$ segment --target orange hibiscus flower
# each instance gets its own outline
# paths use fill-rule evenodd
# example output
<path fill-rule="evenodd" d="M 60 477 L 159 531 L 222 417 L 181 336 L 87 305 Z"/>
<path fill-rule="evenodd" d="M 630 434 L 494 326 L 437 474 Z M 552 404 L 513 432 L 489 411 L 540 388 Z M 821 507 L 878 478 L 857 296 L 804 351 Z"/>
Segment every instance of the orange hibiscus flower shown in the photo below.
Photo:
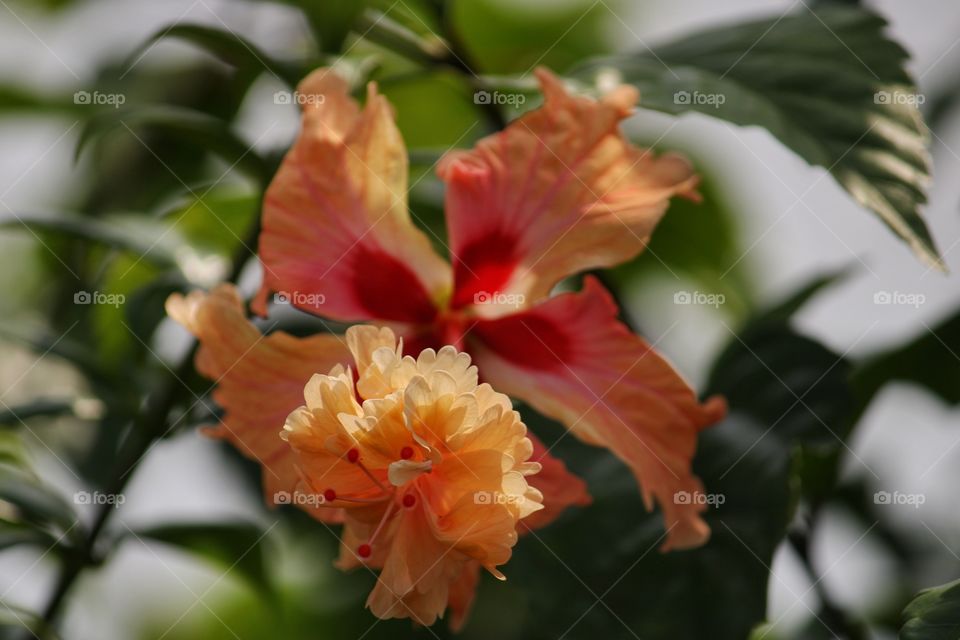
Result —
<path fill-rule="evenodd" d="M 260 248 L 265 280 L 252 308 L 265 316 L 271 292 L 282 292 L 296 308 L 339 321 L 387 324 L 401 337 L 405 354 L 452 354 L 444 344 L 471 355 L 484 381 L 565 425 L 580 440 L 609 449 L 633 470 L 648 508 L 660 504 L 668 534 L 664 550 L 699 546 L 710 536 L 699 502 L 676 503 L 674 494 L 702 490 L 690 467 L 699 431 L 722 418 L 726 407 L 719 397 L 703 403 L 666 360 L 620 322 L 615 301 L 595 278 L 586 277 L 581 291 L 549 295 L 559 281 L 588 269 L 612 266 L 640 254 L 673 195 L 695 197 L 697 179 L 686 159 L 635 148 L 618 131 L 619 122 L 631 113 L 638 94 L 624 86 L 597 100 L 571 95 L 551 73 L 538 69 L 545 104 L 478 143 L 473 150 L 452 152 L 441 160 L 438 172 L 445 185 L 450 262 L 435 253 L 427 236 L 412 223 L 407 206 L 407 154 L 387 102 L 372 83 L 362 109 L 349 95 L 346 83 L 330 70 L 320 68 L 298 86 L 303 105 L 302 130 L 266 193 Z M 455 621 L 462 621 L 471 599 L 480 563 L 492 569 L 501 557 L 486 549 L 441 565 L 446 577 L 431 573 L 429 596 L 412 586 L 425 560 L 402 555 L 395 568 L 387 557 L 398 539 L 420 539 L 433 556 L 442 548 L 427 493 L 413 496 L 423 513 L 407 527 L 385 504 L 400 512 L 407 494 L 393 479 L 431 486 L 423 467 L 448 431 L 430 436 L 398 430 L 401 411 L 382 400 L 397 389 L 383 372 L 404 361 L 388 349 L 353 349 L 360 378 L 355 387 L 365 404 L 344 404 L 349 421 L 335 439 L 319 442 L 313 402 L 349 385 L 345 372 L 317 379 L 310 376 L 351 362 L 350 351 L 338 336 L 323 335 L 300 339 L 279 332 L 263 337 L 245 318 L 241 300 L 229 287 L 170 299 L 168 311 L 201 340 L 198 369 L 219 382 L 215 397 L 227 412 L 214 432 L 263 464 L 265 491 L 333 492 L 335 508 L 313 508 L 314 516 L 329 522 L 347 522 L 342 566 L 365 560 L 401 588 L 374 592 L 369 603 L 378 615 L 409 615 L 427 620 L 449 602 Z M 528 480 L 542 495 L 543 507 L 520 524 L 542 527 L 569 506 L 589 502 L 584 485 L 531 434 L 532 454 L 516 464 L 540 463 L 542 470 Z M 369 444 L 367 472 L 348 460 L 354 447 L 334 450 L 348 457 L 336 484 L 321 480 L 328 446 L 366 439 L 371 419 L 393 421 L 395 434 Z M 283 441 L 277 434 L 287 415 L 302 404 L 307 380 L 307 408 L 291 415 Z M 348 505 L 346 498 L 382 500 L 378 507 Z M 424 399 L 433 392 L 411 381 Z M 396 451 L 400 436 L 414 439 Z"/>
<path fill-rule="evenodd" d="M 617 129 L 620 121 L 630 114 L 638 96 L 634 88 L 622 86 L 598 101 L 569 94 L 555 75 L 538 69 L 545 105 L 519 118 L 504 130 L 480 141 L 474 150 L 451 152 L 438 165 L 445 186 L 450 265 L 434 252 L 427 236 L 412 224 L 407 206 L 407 154 L 387 101 L 371 83 L 363 110 L 349 96 L 346 83 L 329 69 L 319 69 L 303 80 L 297 91 L 314 99 L 305 101 L 300 134 L 266 193 L 260 251 L 265 274 L 254 310 L 265 315 L 270 291 L 286 292 L 299 309 L 337 320 L 392 323 L 411 354 L 449 344 L 472 355 L 485 381 L 562 423 L 584 442 L 607 447 L 633 469 L 649 508 L 655 499 L 663 509 L 669 531 L 667 549 L 702 545 L 710 532 L 700 516 L 704 505 L 674 503 L 675 492 L 701 490 L 690 469 L 698 431 L 722 418 L 724 406 L 719 398 L 701 406 L 692 390 L 661 356 L 617 320 L 618 308 L 599 282 L 587 276 L 582 292 L 548 295 L 560 280 L 587 269 L 611 266 L 635 257 L 642 250 L 673 195 L 694 197 L 697 178 L 685 158 L 634 148 Z"/>
<path fill-rule="evenodd" d="M 506 562 L 517 539 L 517 521 L 542 508 L 540 492 L 528 485 L 526 477 L 540 471 L 540 464 L 530 461 L 534 449 L 524 426 L 507 397 L 478 382 L 477 368 L 470 365 L 470 357 L 447 345 L 438 351 L 426 350 L 416 359 L 402 356 L 391 330 L 363 326 L 348 328 L 346 337 L 357 365 L 357 385 L 350 370 L 337 365 L 328 375 L 314 375 L 304 389 L 306 404 L 289 415 L 283 436 L 295 453 L 302 476 L 300 491 L 324 498 L 318 508 L 342 508 L 345 528 L 339 565 L 345 569 L 362 564 L 383 569 L 367 604 L 378 618 L 409 617 L 429 626 L 446 609 L 452 585 L 473 577 L 476 564 L 502 578 L 497 566 Z"/>

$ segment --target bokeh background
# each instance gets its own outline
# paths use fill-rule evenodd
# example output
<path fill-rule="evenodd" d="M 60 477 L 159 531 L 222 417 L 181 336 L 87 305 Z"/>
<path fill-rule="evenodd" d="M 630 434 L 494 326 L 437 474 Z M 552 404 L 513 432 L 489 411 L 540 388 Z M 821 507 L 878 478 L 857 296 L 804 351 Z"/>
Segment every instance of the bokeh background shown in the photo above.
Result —
<path fill-rule="evenodd" d="M 123 107 L 176 104 L 223 120 L 244 143 L 267 159 L 285 150 L 299 126 L 296 107 L 273 99 L 285 87 L 273 73 L 239 71 L 183 39 L 150 40 L 172 24 L 202 24 L 240 34 L 274 60 L 316 59 L 316 29 L 294 3 L 214 0 L 0 0 L 0 351 L 0 397 L 8 409 L 42 401 L 61 407 L 23 421 L 6 414 L 3 429 L 21 439 L 40 478 L 69 498 L 93 489 L 112 458 L 111 440 L 125 425 L 104 420 L 110 404 L 138 403 L 121 388 L 105 395 L 78 364 L 93 351 L 101 368 L 147 385 L 185 355 L 186 333 L 156 315 L 165 294 L 184 285 L 167 273 L 174 263 L 194 287 L 222 280 L 255 214 L 260 188 L 245 170 L 197 149 L 197 132 L 180 137 L 117 119 L 110 105 L 76 104 L 76 90 L 123 96 Z M 714 361 L 752 319 L 818 277 L 842 274 L 795 313 L 792 328 L 852 362 L 867 362 L 877 354 L 922 338 L 960 309 L 957 279 L 928 268 L 819 168 L 810 166 L 762 129 L 737 127 L 702 115 L 675 117 L 643 110 L 627 127 L 634 140 L 688 153 L 704 177 L 705 205 L 678 204 L 642 259 L 610 276 L 637 325 L 701 389 L 708 387 Z M 63 627 L 65 638 L 290 638 L 434 637 L 403 622 L 378 623 L 361 609 L 370 576 L 342 576 L 330 566 L 334 537 L 296 514 L 266 512 L 257 489 L 257 471 L 228 448 L 199 435 L 197 414 L 151 449 L 134 473 L 111 524 L 110 562 L 85 573 L 67 601 Z M 828 637 L 817 618 L 834 608 L 865 624 L 866 637 L 895 637 L 900 610 L 916 590 L 960 576 L 960 438 L 957 407 L 922 385 L 894 381 L 878 391 L 842 451 L 841 498 L 828 500 L 803 545 L 779 543 L 767 568 L 761 554 L 732 558 L 724 572 L 768 574 L 767 638 Z M 478 69 L 489 74 L 520 73 L 539 63 L 563 71 L 589 55 L 645 48 L 702 27 L 808 10 L 802 0 L 651 0 L 469 0 L 454 3 L 453 26 Z M 866 4 L 890 20 L 889 34 L 907 49 L 932 134 L 934 174 L 926 218 L 950 270 L 960 270 L 959 110 L 960 16 L 952 0 L 875 0 Z M 647 585 L 604 605 L 607 585 L 571 579 L 571 553 L 598 554 L 628 538 L 588 509 L 578 512 L 546 554 L 541 541 L 523 540 L 506 586 L 485 582 L 467 638 L 491 637 L 487 633 L 536 628 L 533 588 L 587 616 L 566 638 L 608 628 L 613 637 L 633 637 L 619 620 L 624 602 L 653 598 L 664 583 L 656 569 L 634 579 Z M 360 70 L 374 58 L 408 146 L 430 159 L 414 165 L 412 202 L 426 220 L 436 220 L 439 187 L 428 171 L 437 150 L 469 145 L 491 129 L 468 85 L 451 70 L 422 71 L 355 34 L 347 36 L 348 60 Z M 43 610 L 57 576 L 58 562 L 42 545 L 0 549 L 0 598 L 7 612 Z M 179 545 L 156 541 L 141 533 L 163 524 L 210 522 L 210 538 Z M 125 295 L 125 303 L 77 307 L 73 295 L 89 289 Z M 83 229 L 59 231 L 19 220 L 44 219 L 76 211 Z M 876 490 L 923 496 L 923 505 L 878 505 L 871 498 Z M 722 294 L 719 305 L 675 305 L 677 292 Z M 383 4 L 386 15 L 409 23 L 415 2 Z M 881 292 L 910 294 L 918 304 L 876 304 Z M 279 317 L 294 331 L 316 326 L 290 311 Z M 253 260 L 240 277 L 244 290 L 253 291 L 259 276 Z M 596 483 L 623 481 L 615 471 L 587 474 Z M 707 616 L 694 598 L 680 615 Z M 76 234 L 111 238 L 91 249 Z M 638 504 L 623 503 L 619 517 L 629 523 Z M 249 523 L 218 536 L 215 523 Z M 92 505 L 74 504 L 84 520 L 93 516 Z M 778 518 L 760 509 L 743 518 Z M 951 353 L 960 345 L 934 337 Z M 557 579 L 571 584 L 552 595 Z"/>

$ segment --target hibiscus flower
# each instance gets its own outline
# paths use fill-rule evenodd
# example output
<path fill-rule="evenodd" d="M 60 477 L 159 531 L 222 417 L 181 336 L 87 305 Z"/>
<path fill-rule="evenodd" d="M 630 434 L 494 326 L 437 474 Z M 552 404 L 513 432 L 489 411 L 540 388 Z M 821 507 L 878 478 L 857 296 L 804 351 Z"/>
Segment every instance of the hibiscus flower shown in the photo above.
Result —
<path fill-rule="evenodd" d="M 448 153 L 437 170 L 445 185 L 449 262 L 435 252 L 427 235 L 413 224 L 407 205 L 408 156 L 388 103 L 371 82 L 363 108 L 350 97 L 347 84 L 330 69 L 318 69 L 301 82 L 302 129 L 266 193 L 259 250 L 265 276 L 252 310 L 266 316 L 271 293 L 278 292 L 301 310 L 338 321 L 389 326 L 402 340 L 404 354 L 440 356 L 446 344 L 471 355 L 482 380 L 562 424 L 581 441 L 608 449 L 633 470 L 648 510 L 659 504 L 667 532 L 663 550 L 689 548 L 703 544 L 709 536 L 701 501 L 674 499 L 703 490 L 690 468 L 699 431 L 723 417 L 725 405 L 719 397 L 703 402 L 662 356 L 620 322 L 614 299 L 594 277 L 586 276 L 581 291 L 551 294 L 558 283 L 581 272 L 629 261 L 642 251 L 674 195 L 696 198 L 697 178 L 685 158 L 634 148 L 619 131 L 619 122 L 631 113 L 638 97 L 634 88 L 620 87 L 597 100 L 570 94 L 549 71 L 537 70 L 545 103 L 468 150 Z M 169 313 L 199 337 L 198 370 L 219 383 L 214 398 L 226 410 L 222 423 L 212 431 L 263 464 L 266 496 L 305 487 L 314 492 L 340 489 L 314 484 L 302 451 L 297 451 L 298 434 L 311 432 L 304 421 L 291 417 L 284 440 L 277 434 L 290 412 L 303 405 L 304 387 L 314 374 L 351 363 L 351 352 L 339 336 L 321 335 L 300 339 L 280 332 L 263 337 L 246 319 L 239 296 L 226 286 L 211 293 L 170 298 Z M 588 503 L 585 486 L 529 432 L 532 450 L 529 460 L 543 466 L 528 482 L 541 493 L 544 508 L 524 518 L 520 527 L 543 526 L 569 506 Z M 472 598 L 479 563 L 473 558 L 446 578 L 443 593 L 431 592 L 431 612 L 448 600 L 456 622 L 461 622 Z M 370 599 L 377 615 L 417 615 L 401 588 L 398 600 Z M 317 508 L 313 515 L 328 522 L 349 521 L 348 509 Z M 349 525 L 345 533 L 354 557 L 368 532 Z M 369 371 L 376 356 L 354 349 L 357 371 Z M 428 528 L 408 532 L 432 545 Z M 407 587 L 423 578 L 411 572 Z M 330 374 L 347 386 L 345 374 Z"/>

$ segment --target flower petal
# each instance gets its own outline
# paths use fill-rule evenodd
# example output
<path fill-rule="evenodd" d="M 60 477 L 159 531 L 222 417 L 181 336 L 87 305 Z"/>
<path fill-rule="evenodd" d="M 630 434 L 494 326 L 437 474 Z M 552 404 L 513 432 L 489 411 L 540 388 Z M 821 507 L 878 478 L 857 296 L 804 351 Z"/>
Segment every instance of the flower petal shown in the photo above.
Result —
<path fill-rule="evenodd" d="M 469 617 L 476 595 L 480 574 L 480 566 L 478 562 L 471 560 L 464 565 L 459 576 L 450 585 L 448 608 L 450 613 L 449 625 L 452 632 L 457 633 L 461 631 Z"/>
<path fill-rule="evenodd" d="M 407 206 L 408 161 L 405 149 L 389 105 L 371 82 L 363 111 L 349 96 L 347 83 L 328 69 L 317 69 L 299 84 L 298 94 L 304 104 L 301 133 L 284 160 L 265 196 L 260 252 L 265 278 L 253 309 L 263 316 L 270 291 L 283 292 L 294 306 L 319 315 L 350 321 L 370 319 L 428 322 L 436 315 L 436 301 L 449 293 L 450 267 L 434 252 L 426 235 L 412 224 Z"/>
<path fill-rule="evenodd" d="M 167 313 L 197 337 L 201 345 L 196 357 L 197 371 L 218 384 L 212 398 L 226 411 L 221 424 L 206 431 L 210 435 L 228 440 L 246 456 L 259 462 L 264 467 L 263 480 L 267 504 L 275 505 L 275 493 L 295 491 L 299 478 L 292 450 L 279 436 L 287 416 L 303 403 L 304 386 L 316 371 L 328 371 L 338 364 L 350 362 L 349 351 L 341 339 L 331 335 L 319 335 L 302 339 L 280 332 L 265 336 L 246 319 L 241 299 L 233 285 L 221 285 L 208 294 L 197 290 L 185 296 L 174 294 L 166 302 Z"/>
<path fill-rule="evenodd" d="M 556 520 L 568 507 L 589 505 L 592 501 L 584 481 L 569 471 L 561 460 L 550 454 L 543 442 L 528 430 L 527 437 L 533 442 L 533 453 L 530 460 L 541 464 L 541 470 L 527 481 L 542 493 L 542 510 L 535 512 L 523 519 L 522 524 L 527 528 L 532 530 L 544 527 Z"/>
<path fill-rule="evenodd" d="M 501 315 L 518 304 L 531 303 L 547 295 L 556 282 L 581 270 L 618 264 L 639 254 L 674 194 L 694 197 L 697 178 L 685 158 L 669 154 L 655 157 L 652 152 L 631 146 L 618 130 L 618 123 L 629 115 L 638 96 L 632 88 L 622 86 L 599 101 L 567 94 L 560 80 L 544 69 L 536 70 L 545 98 L 544 105 L 513 122 L 504 130 L 480 141 L 474 150 L 447 154 L 437 171 L 447 185 L 446 207 L 455 283 L 452 306 L 456 308 L 483 301 L 483 316 Z"/>
<path fill-rule="evenodd" d="M 664 549 L 693 547 L 706 542 L 710 531 L 699 515 L 704 505 L 675 503 L 674 493 L 701 491 L 700 481 L 690 471 L 698 432 L 723 417 L 726 404 L 718 397 L 701 404 L 684 380 L 652 347 L 617 321 L 617 307 L 611 297 L 593 277 L 587 277 L 582 292 L 559 295 L 530 310 L 502 318 L 479 322 L 472 334 L 472 351 L 482 376 L 499 390 L 522 399 L 540 412 L 565 424 L 581 440 L 608 448 L 632 468 L 649 509 L 655 499 L 663 511 L 669 533 Z M 535 475 L 530 482 L 537 487 Z"/>

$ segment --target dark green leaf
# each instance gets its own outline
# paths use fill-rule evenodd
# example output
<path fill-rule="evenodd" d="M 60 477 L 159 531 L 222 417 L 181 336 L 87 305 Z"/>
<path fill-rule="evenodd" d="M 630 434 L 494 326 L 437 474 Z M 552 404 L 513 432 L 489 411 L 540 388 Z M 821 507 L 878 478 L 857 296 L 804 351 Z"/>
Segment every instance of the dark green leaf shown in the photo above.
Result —
<path fill-rule="evenodd" d="M 36 613 L 9 602 L 0 601 L 0 640 L 18 640 L 23 638 L 23 629 L 29 629 L 35 636 L 51 640 L 58 640 L 62 637 L 44 621 L 42 617 Z"/>
<path fill-rule="evenodd" d="M 290 87 L 295 86 L 304 73 L 304 69 L 296 65 L 275 60 L 251 43 L 234 32 L 197 24 L 185 24 L 177 23 L 161 29 L 130 56 L 131 65 L 144 55 L 156 42 L 165 38 L 176 38 L 188 41 L 202 48 L 227 63 L 246 71 L 264 71 L 276 77 Z"/>
<path fill-rule="evenodd" d="M 884 34 L 885 20 L 864 8 L 827 6 L 813 10 L 805 6 L 801 13 L 704 31 L 649 51 L 591 60 L 571 75 L 594 83 L 611 71 L 640 88 L 642 106 L 674 114 L 695 111 L 745 126 L 761 125 L 809 163 L 827 168 L 839 182 L 860 204 L 872 210 L 927 263 L 944 268 L 921 214 L 930 177 L 929 134 L 917 107 L 916 87 L 904 68 L 907 52 Z"/>
<path fill-rule="evenodd" d="M 269 180 L 270 173 L 264 160 L 241 139 L 235 135 L 224 121 L 195 110 L 171 106 L 152 106 L 101 113 L 90 119 L 81 134 L 77 144 L 76 155 L 80 155 L 89 143 L 116 129 L 125 129 L 128 135 L 135 135 L 138 128 L 145 127 L 201 147 L 222 157 L 231 167 L 235 167 L 263 184 Z"/>
<path fill-rule="evenodd" d="M 44 530 L 18 523 L 7 522 L 0 519 L 0 551 L 16 546 L 25 545 L 36 545 L 46 549 L 56 544 L 56 539 Z"/>
<path fill-rule="evenodd" d="M 0 213 L 0 226 L 13 228 L 22 227 L 34 232 L 48 232 L 82 239 L 133 253 L 145 260 L 158 266 L 167 267 L 175 265 L 175 261 L 172 255 L 164 250 L 164 246 L 156 241 L 146 237 L 138 237 L 144 234 L 136 232 L 133 225 L 118 224 L 118 221 L 106 222 L 91 218 L 65 214 L 7 213 Z"/>
<path fill-rule="evenodd" d="M 771 308 L 763 312 L 762 321 L 766 323 L 779 322 L 784 323 L 789 321 L 795 313 L 814 297 L 825 289 L 839 283 L 850 274 L 850 269 L 843 270 L 826 273 L 814 277 L 786 298 Z"/>
<path fill-rule="evenodd" d="M 960 312 L 932 328 L 925 327 L 920 335 L 904 344 L 870 358 L 856 369 L 854 378 L 860 402 L 865 405 L 886 384 L 893 381 L 911 382 L 923 386 L 947 403 L 954 405 L 960 402 Z"/>
<path fill-rule="evenodd" d="M 11 407 L 7 406 L 0 407 L 0 425 L 11 426 L 18 426 L 24 421 L 37 417 L 56 417 L 64 415 L 72 415 L 74 411 L 74 401 L 69 399 L 41 398 L 28 403 Z"/>
<path fill-rule="evenodd" d="M 770 323 L 750 327 L 735 338 L 714 364 L 708 387 L 710 392 L 724 395 L 732 407 L 750 414 L 770 430 L 770 435 L 787 441 L 836 446 L 847 430 L 848 420 L 853 411 L 854 401 L 848 380 L 850 365 L 846 359 L 817 342 L 793 332 L 786 324 Z"/>
<path fill-rule="evenodd" d="M 18 520 L 38 526 L 55 526 L 61 533 L 75 532 L 77 519 L 72 506 L 54 490 L 40 482 L 33 474 L 23 469 L 0 463 L 0 501 L 7 503 L 15 508 Z"/>
<path fill-rule="evenodd" d="M 957 640 L 960 636 L 960 580 L 921 591 L 903 612 L 906 621 L 899 634 L 900 640 Z"/>
<path fill-rule="evenodd" d="M 112 380 L 111 372 L 104 370 L 100 363 L 98 353 L 87 344 L 83 344 L 73 339 L 70 335 L 62 334 L 57 335 L 47 331 L 29 331 L 18 325 L 6 324 L 0 324 L 0 337 L 22 343 L 30 348 L 38 354 L 58 356 L 77 367 L 94 382 L 108 382 Z"/>
<path fill-rule="evenodd" d="M 266 533 L 263 529 L 251 523 L 240 522 L 228 523 L 188 523 L 163 525 L 151 528 L 134 530 L 135 535 L 146 540 L 154 540 L 169 544 L 195 554 L 216 564 L 225 570 L 236 572 L 258 589 L 268 589 L 268 583 L 265 569 L 264 540 Z"/>

